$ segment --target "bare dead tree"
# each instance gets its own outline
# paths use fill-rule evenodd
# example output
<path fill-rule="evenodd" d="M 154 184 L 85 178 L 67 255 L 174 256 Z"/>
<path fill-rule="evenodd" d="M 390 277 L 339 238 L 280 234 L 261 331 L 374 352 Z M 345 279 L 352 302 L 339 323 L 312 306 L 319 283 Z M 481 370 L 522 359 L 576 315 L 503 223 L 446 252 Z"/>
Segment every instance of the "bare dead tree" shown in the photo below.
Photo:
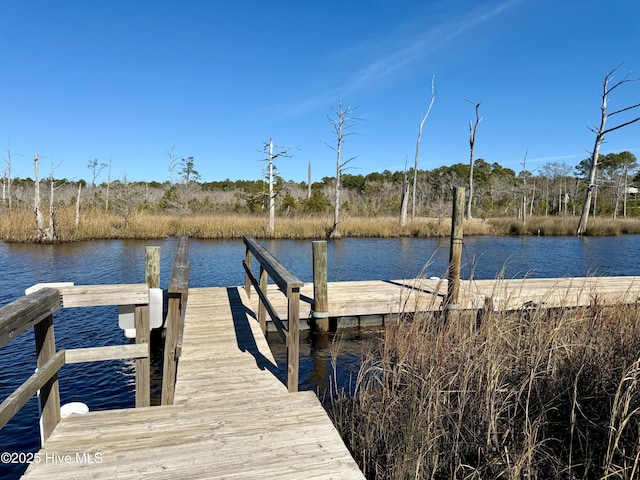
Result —
<path fill-rule="evenodd" d="M 34 174 L 35 178 L 34 183 L 34 211 L 36 219 L 36 240 L 39 242 L 54 242 L 57 238 L 55 220 L 54 198 L 53 163 L 50 177 L 50 189 L 49 212 L 50 216 L 48 229 L 44 227 L 44 221 L 42 213 L 40 209 L 40 191 L 39 168 L 39 157 L 36 152 L 34 155 Z"/>
<path fill-rule="evenodd" d="M 78 181 L 78 190 L 76 199 L 75 214 L 75 227 L 78 228 L 80 220 L 80 209 L 82 182 Z"/>
<path fill-rule="evenodd" d="M 357 157 L 351 157 L 346 160 L 342 160 L 342 146 L 348 136 L 355 133 L 349 131 L 360 119 L 353 116 L 357 107 L 352 108 L 351 106 L 344 107 L 340 98 L 338 109 L 333 108 L 334 116 L 327 115 L 328 120 L 334 128 L 334 132 L 336 136 L 336 146 L 331 145 L 326 142 L 323 142 L 336 153 L 336 173 L 335 186 L 334 219 L 333 226 L 328 233 L 328 237 L 333 239 L 340 237 L 339 224 L 340 198 L 341 194 L 342 172 L 345 166 Z"/>
<path fill-rule="evenodd" d="M 526 161 L 528 153 L 528 147 L 525 152 L 522 164 L 523 166 L 522 174 L 523 180 L 523 188 L 522 211 L 522 217 L 523 223 L 527 223 L 526 222 L 527 213 L 526 215 L 527 206 L 527 189 L 526 180 L 527 174 L 526 165 Z"/>
<path fill-rule="evenodd" d="M 421 138 L 424 124 L 432 108 L 435 98 L 435 74 L 432 78 L 431 91 L 431 99 L 425 115 L 420 119 L 419 128 L 416 145 L 414 169 L 412 192 L 412 219 L 414 219 L 416 214 L 416 192 L 418 169 L 419 154 Z M 405 223 L 400 222 L 403 226 L 407 223 L 405 219 Z"/>
<path fill-rule="evenodd" d="M 400 220 L 400 226 L 406 226 L 408 205 L 409 191 L 409 183 L 407 173 L 407 161 L 405 158 L 405 165 L 403 175 L 403 179 L 401 197 Z"/>
<path fill-rule="evenodd" d="M 470 160 L 469 183 L 469 190 L 466 208 L 466 219 L 472 219 L 471 208 L 473 196 L 473 179 L 474 157 L 474 150 L 477 128 L 482 119 L 479 115 L 479 110 L 480 102 L 475 105 L 475 112 L 476 116 L 475 123 L 471 121 L 469 122 L 470 140 Z"/>
<path fill-rule="evenodd" d="M 167 151 L 167 154 L 169 158 L 169 182 L 170 186 L 173 185 L 174 181 L 174 174 L 175 168 L 177 164 L 177 159 L 174 154 L 175 145 L 171 145 Z"/>
<path fill-rule="evenodd" d="M 92 181 L 91 183 L 92 187 L 96 187 L 96 180 L 104 168 L 108 166 L 106 163 L 101 163 L 96 159 L 94 159 L 89 161 L 87 166 L 90 170 L 92 175 Z"/>
<path fill-rule="evenodd" d="M 265 142 L 264 147 L 264 151 L 269 155 L 264 161 L 269 162 L 267 167 L 268 171 L 269 197 L 269 231 L 273 234 L 275 227 L 275 200 L 277 193 L 274 189 L 274 170 L 276 167 L 274 163 L 275 159 L 280 157 L 291 158 L 291 156 L 288 152 L 293 147 L 275 146 L 275 148 L 280 149 L 280 152 L 274 153 L 274 146 L 272 138 L 270 138 L 269 142 Z"/>
<path fill-rule="evenodd" d="M 105 210 L 108 211 L 109 209 L 109 194 L 111 182 L 111 166 L 112 162 L 110 158 L 108 166 L 108 173 L 107 186 L 106 193 Z"/>
<path fill-rule="evenodd" d="M 11 210 L 12 208 L 11 185 L 12 187 L 11 166 L 11 148 L 10 143 L 7 150 L 7 156 L 6 165 L 3 177 L 3 205 L 8 201 L 8 209 Z"/>
<path fill-rule="evenodd" d="M 620 86 L 630 82 L 634 82 L 640 80 L 640 78 L 629 78 L 629 74 L 626 75 L 619 81 L 610 86 L 610 83 L 613 79 L 613 75 L 620 66 L 615 68 L 605 75 L 603 83 L 600 126 L 598 128 L 594 127 L 589 127 L 590 130 L 596 134 L 595 142 L 590 161 L 590 170 L 585 198 L 577 230 L 577 235 L 580 236 L 587 233 L 587 223 L 592 200 L 596 186 L 596 179 L 598 167 L 598 161 L 600 148 L 607 134 L 614 131 L 632 124 L 640 120 L 640 116 L 612 127 L 606 129 L 606 123 L 608 118 L 631 110 L 640 107 L 640 103 L 623 108 L 607 114 L 607 107 L 608 97 L 611 92 Z"/>
<path fill-rule="evenodd" d="M 40 210 L 40 184 L 39 180 L 38 165 L 39 160 L 37 152 L 34 155 L 34 177 L 35 175 L 34 184 L 34 210 L 36 222 L 36 238 L 40 241 L 45 237 L 44 228 L 44 222 L 42 214 Z"/>

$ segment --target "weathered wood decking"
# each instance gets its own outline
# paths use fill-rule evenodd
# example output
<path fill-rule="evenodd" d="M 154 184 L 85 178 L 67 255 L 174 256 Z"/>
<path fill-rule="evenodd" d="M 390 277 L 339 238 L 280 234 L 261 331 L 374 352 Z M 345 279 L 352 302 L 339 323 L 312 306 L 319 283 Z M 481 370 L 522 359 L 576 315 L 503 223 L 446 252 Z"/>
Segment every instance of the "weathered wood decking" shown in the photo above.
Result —
<path fill-rule="evenodd" d="M 264 479 L 360 479 L 364 478 L 313 392 L 288 393 L 286 387 L 274 376 L 275 362 L 257 322 L 240 299 L 239 287 L 190 289 L 181 356 L 178 370 L 174 405 L 89 413 L 62 419 L 39 454 L 40 463 L 31 465 L 23 477 L 29 479 L 111 479 L 115 478 L 182 479 L 223 478 Z"/>
<path fill-rule="evenodd" d="M 242 287 L 190 289 L 180 362 L 178 368 L 174 405 L 89 413 L 62 419 L 39 454 L 40 463 L 32 465 L 25 474 L 26 479 L 90 479 L 133 478 L 165 479 L 236 478 L 318 479 L 325 478 L 364 478 L 314 394 L 310 392 L 290 393 L 274 374 L 275 362 L 256 319 L 257 297 L 248 300 Z M 460 308 L 482 308 L 489 297 L 494 309 L 571 306 L 617 302 L 636 303 L 640 297 L 640 277 L 591 277 L 585 278 L 461 281 Z M 380 315 L 441 308 L 447 283 L 437 280 L 406 280 L 330 283 L 328 287 L 329 308 L 332 316 Z M 310 283 L 302 288 L 301 318 L 309 317 L 310 305 L 303 300 L 313 295 Z M 286 297 L 274 296 L 274 307 L 286 318 Z"/>
<path fill-rule="evenodd" d="M 636 276 L 611 277 L 536 278 L 491 280 L 460 280 L 459 308 L 472 310 L 485 308 L 488 299 L 494 310 L 514 310 L 537 307 L 547 308 L 587 306 L 594 303 L 635 303 L 640 301 L 640 277 Z M 389 315 L 421 311 L 440 311 L 447 292 L 447 281 L 421 278 L 406 280 L 381 280 L 350 282 L 333 282 L 328 284 L 329 311 L 332 317 L 360 317 L 370 315 Z M 277 313 L 286 319 L 286 299 L 271 294 Z M 305 300 L 313 296 L 313 284 L 305 284 L 301 291 L 301 298 Z M 310 318 L 310 303 L 302 301 L 300 309 L 300 318 Z M 245 292 L 240 291 L 243 301 L 249 305 Z M 269 285 L 269 289 L 276 289 L 276 285 Z"/>

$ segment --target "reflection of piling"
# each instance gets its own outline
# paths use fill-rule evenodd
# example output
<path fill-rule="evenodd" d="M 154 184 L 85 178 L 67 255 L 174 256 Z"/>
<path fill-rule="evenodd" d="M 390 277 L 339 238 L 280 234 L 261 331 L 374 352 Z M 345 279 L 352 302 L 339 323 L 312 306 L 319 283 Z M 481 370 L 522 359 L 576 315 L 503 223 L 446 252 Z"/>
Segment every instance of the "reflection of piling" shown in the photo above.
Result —
<path fill-rule="evenodd" d="M 311 325 L 312 330 L 319 333 L 326 333 L 329 329 L 329 311 L 327 287 L 327 241 L 312 241 L 313 271 L 314 303 L 313 302 Z"/>
<path fill-rule="evenodd" d="M 461 187 L 456 187 L 453 191 L 453 202 L 452 223 L 450 247 L 450 255 L 448 273 L 448 282 L 447 299 L 446 303 L 448 307 L 457 306 L 459 302 L 459 294 L 461 265 L 463 236 L 463 217 L 465 194 L 465 189 Z"/>

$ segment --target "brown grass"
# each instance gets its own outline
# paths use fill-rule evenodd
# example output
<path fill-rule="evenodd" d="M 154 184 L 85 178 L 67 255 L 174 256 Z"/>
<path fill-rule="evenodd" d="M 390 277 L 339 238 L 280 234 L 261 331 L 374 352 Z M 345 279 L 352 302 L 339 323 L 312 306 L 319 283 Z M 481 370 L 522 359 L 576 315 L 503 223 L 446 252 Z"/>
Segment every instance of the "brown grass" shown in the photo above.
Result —
<path fill-rule="evenodd" d="M 450 318 L 447 324 L 430 317 L 387 327 L 382 341 L 373 345 L 364 356 L 353 392 L 335 391 L 331 413 L 346 443 L 369 479 L 452 479 L 526 479 L 638 478 L 640 467 L 640 305 L 634 304 L 603 308 L 596 305 L 586 308 L 489 314 L 477 329 L 473 318 Z"/>
<path fill-rule="evenodd" d="M 69 241 L 103 239 L 152 239 L 183 235 L 206 239 L 233 239 L 249 233 L 259 238 L 312 239 L 325 238 L 333 220 L 327 216 L 301 216 L 276 218 L 274 233 L 268 231 L 268 218 L 264 215 L 218 214 L 197 214 L 184 215 L 138 211 L 126 217 L 100 209 L 83 210 L 79 224 L 76 229 L 74 209 L 70 207 L 59 207 L 56 213 L 58 238 L 61 242 Z M 418 218 L 401 227 L 396 217 L 344 217 L 339 225 L 343 237 L 447 237 L 450 233 L 451 219 Z M 513 218 L 477 219 L 464 222 L 464 235 L 574 235 L 577 225 L 577 217 L 535 217 L 524 224 L 521 220 Z M 0 211 L 0 240 L 15 242 L 33 241 L 35 222 L 33 212 L 26 210 Z M 628 233 L 640 234 L 640 219 L 614 219 L 590 219 L 588 234 L 593 235 L 614 235 Z"/>

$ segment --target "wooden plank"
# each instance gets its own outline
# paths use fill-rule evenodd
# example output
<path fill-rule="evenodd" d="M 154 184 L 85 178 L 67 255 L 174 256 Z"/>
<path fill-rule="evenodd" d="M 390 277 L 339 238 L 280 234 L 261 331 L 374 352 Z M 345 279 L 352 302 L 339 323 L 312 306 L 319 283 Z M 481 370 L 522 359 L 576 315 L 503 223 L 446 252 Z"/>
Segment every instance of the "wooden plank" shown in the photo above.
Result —
<path fill-rule="evenodd" d="M 69 349 L 65 350 L 65 363 L 68 364 L 125 359 L 147 358 L 149 354 L 148 346 L 141 344 L 130 344 L 126 345 L 81 348 L 73 349 Z"/>
<path fill-rule="evenodd" d="M 174 260 L 168 288 L 168 291 L 175 293 L 178 292 L 185 292 L 188 290 L 189 280 L 189 263 L 188 258 L 189 236 L 183 236 L 179 239 L 174 256 Z"/>
<path fill-rule="evenodd" d="M 60 295 L 58 289 L 47 288 L 43 288 L 33 293 L 25 296 L 13 302 L 0 308 L 0 347 L 4 345 L 24 332 L 54 312 L 61 308 Z"/>
<path fill-rule="evenodd" d="M 150 331 L 149 306 L 136 305 L 135 311 L 136 344 L 146 349 L 147 356 L 135 359 L 136 368 L 135 373 L 136 382 L 135 395 L 135 404 L 137 408 L 150 406 L 150 362 L 149 353 Z"/>
<path fill-rule="evenodd" d="M 119 305 L 144 305 L 149 303 L 149 296 L 147 284 L 124 284 L 122 285 L 105 285 L 83 286 L 64 287 L 60 289 L 62 295 L 64 308 L 96 306 Z"/>
<path fill-rule="evenodd" d="M 100 463 L 31 464 L 24 475 L 25 479 L 109 479 L 114 478 L 195 479 L 199 478 L 324 479 L 364 479 L 316 396 L 311 392 L 288 393 L 283 383 L 274 376 L 275 362 L 258 323 L 240 301 L 239 288 L 190 289 L 184 327 L 183 350 L 178 369 L 174 405 L 126 410 L 95 412 L 62 420 L 40 453 L 43 459 L 47 452 L 75 456 L 76 452 L 100 455 Z"/>
<path fill-rule="evenodd" d="M 44 365 L 33 374 L 27 380 L 2 402 L 0 406 L 0 428 L 2 428 L 24 405 L 29 400 L 51 379 L 56 375 L 58 371 L 65 363 L 65 355 L 64 351 L 59 351 Z"/>

